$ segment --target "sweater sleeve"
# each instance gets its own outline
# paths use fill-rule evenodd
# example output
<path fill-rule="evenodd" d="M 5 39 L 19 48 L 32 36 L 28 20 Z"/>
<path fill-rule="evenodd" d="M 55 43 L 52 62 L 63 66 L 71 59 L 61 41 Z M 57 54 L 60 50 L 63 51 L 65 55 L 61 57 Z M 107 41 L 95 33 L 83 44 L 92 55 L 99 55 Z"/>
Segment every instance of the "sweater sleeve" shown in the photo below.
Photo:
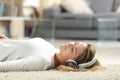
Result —
<path fill-rule="evenodd" d="M 25 59 L 16 60 L 1 62 L 0 63 L 0 71 L 36 71 L 45 70 L 50 66 L 46 63 L 48 63 L 44 57 L 36 56 L 32 57 L 34 56 L 29 56 L 31 57 L 23 58 Z"/>

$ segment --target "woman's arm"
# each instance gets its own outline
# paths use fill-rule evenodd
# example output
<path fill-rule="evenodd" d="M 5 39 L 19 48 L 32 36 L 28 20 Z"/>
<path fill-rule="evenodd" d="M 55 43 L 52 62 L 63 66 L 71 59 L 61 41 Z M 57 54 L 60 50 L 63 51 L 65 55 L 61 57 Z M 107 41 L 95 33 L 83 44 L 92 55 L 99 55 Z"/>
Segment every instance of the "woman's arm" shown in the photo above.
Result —
<path fill-rule="evenodd" d="M 8 39 L 5 35 L 1 34 L 0 35 L 0 40 L 8 40 Z"/>
<path fill-rule="evenodd" d="M 35 71 L 46 70 L 48 67 L 47 60 L 46 62 L 45 58 L 39 56 L 35 56 L 33 57 L 31 56 L 23 59 L 10 61 L 0 62 L 0 71 Z"/>

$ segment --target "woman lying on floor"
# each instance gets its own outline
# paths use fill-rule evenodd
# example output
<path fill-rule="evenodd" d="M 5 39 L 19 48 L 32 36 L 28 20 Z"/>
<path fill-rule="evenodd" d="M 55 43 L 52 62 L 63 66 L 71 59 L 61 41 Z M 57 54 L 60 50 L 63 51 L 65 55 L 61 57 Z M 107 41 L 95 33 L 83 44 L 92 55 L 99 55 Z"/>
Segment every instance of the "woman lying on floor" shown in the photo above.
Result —
<path fill-rule="evenodd" d="M 52 69 L 54 68 L 55 69 L 70 71 L 85 70 L 97 70 L 101 68 L 102 68 L 97 59 L 97 56 L 95 52 L 95 48 L 93 45 L 82 42 L 68 42 L 70 43 L 60 45 L 60 48 L 58 49 L 56 49 L 53 45 L 41 38 L 36 38 L 25 40 L 13 40 L 9 39 L 5 36 L 1 34 L 0 35 L 0 71 L 36 71 Z M 64 65 L 65 66 L 60 66 L 60 65 Z"/>

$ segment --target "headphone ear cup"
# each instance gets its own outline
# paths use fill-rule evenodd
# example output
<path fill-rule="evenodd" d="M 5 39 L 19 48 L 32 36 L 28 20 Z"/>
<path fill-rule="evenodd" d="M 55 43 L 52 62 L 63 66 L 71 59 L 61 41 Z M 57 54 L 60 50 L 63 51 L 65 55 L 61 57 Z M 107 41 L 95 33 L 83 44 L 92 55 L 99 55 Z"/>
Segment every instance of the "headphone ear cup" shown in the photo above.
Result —
<path fill-rule="evenodd" d="M 73 60 L 69 59 L 71 60 L 67 60 L 65 65 L 69 67 L 76 68 L 78 67 L 77 62 Z"/>

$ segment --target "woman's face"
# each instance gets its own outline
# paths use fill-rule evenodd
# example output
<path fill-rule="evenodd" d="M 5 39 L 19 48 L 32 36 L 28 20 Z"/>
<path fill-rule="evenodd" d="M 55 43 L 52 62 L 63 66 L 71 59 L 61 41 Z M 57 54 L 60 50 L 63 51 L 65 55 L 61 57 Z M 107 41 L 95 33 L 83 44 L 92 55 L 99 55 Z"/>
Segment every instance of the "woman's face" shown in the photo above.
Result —
<path fill-rule="evenodd" d="M 83 52 L 84 52 L 87 47 L 87 43 L 81 42 L 71 42 L 64 44 L 60 45 L 60 53 L 61 57 L 65 60 L 63 61 L 68 61 L 66 60 L 71 59 L 75 60 L 80 56 L 81 56 Z"/>

